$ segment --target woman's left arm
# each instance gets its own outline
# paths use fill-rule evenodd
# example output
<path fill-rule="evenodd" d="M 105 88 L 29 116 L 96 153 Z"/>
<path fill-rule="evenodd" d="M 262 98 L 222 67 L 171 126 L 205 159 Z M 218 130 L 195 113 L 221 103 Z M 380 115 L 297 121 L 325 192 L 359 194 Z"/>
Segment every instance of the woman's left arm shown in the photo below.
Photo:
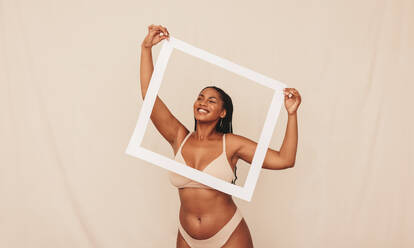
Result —
<path fill-rule="evenodd" d="M 280 151 L 269 149 L 264 161 L 262 168 L 267 169 L 275 170 L 279 169 L 290 168 L 295 165 L 298 140 L 297 110 L 301 102 L 301 97 L 299 93 L 296 89 L 292 88 L 284 88 L 284 97 L 285 107 L 288 113 L 288 118 L 286 130 L 285 135 Z"/>
<path fill-rule="evenodd" d="M 275 150 L 268 148 L 264 160 L 262 167 L 264 169 L 277 170 L 289 168 L 294 166 L 295 162 L 298 139 L 297 109 L 301 101 L 301 97 L 298 91 L 293 88 L 285 88 L 284 90 L 285 106 L 288 113 L 288 121 L 284 139 L 280 151 Z M 229 142 L 237 144 L 237 148 L 235 152 L 235 156 L 251 164 L 253 158 L 257 147 L 257 143 L 245 137 L 234 134 L 229 136 Z"/>
<path fill-rule="evenodd" d="M 298 139 L 297 115 L 296 113 L 294 114 L 289 114 L 288 116 L 288 120 L 284 139 L 282 145 L 280 149 L 279 155 L 283 161 L 287 161 L 285 162 L 288 168 L 294 166 L 296 159 L 296 155 Z M 270 164 L 268 169 L 272 169 Z M 262 167 L 265 168 L 265 166 Z"/>

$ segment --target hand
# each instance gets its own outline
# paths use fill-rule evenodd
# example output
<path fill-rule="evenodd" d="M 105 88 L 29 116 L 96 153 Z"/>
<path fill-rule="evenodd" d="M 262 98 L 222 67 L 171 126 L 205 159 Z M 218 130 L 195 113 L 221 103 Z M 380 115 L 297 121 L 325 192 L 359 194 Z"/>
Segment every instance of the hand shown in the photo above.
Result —
<path fill-rule="evenodd" d="M 169 41 L 169 34 L 168 29 L 160 25 L 156 25 L 150 24 L 152 25 L 148 26 L 148 33 L 146 37 L 144 39 L 142 43 L 142 47 L 146 48 L 150 48 L 158 43 L 162 40 L 164 39 L 168 39 Z M 162 35 L 162 36 L 160 35 L 161 33 Z"/>
<path fill-rule="evenodd" d="M 299 93 L 296 89 L 292 88 L 284 88 L 284 103 L 289 115 L 294 114 L 296 114 L 296 112 L 301 102 L 301 97 Z"/>

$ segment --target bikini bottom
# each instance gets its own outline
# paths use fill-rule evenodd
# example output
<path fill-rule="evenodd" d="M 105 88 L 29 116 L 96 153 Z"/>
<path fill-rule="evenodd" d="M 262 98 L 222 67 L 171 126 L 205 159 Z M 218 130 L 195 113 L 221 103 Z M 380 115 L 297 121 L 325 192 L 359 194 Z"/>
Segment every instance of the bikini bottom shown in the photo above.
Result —
<path fill-rule="evenodd" d="M 189 246 L 193 248 L 219 248 L 223 246 L 227 241 L 233 232 L 241 221 L 243 217 L 241 211 L 237 208 L 232 218 L 215 234 L 211 237 L 206 239 L 194 239 L 185 231 L 178 219 L 178 228 L 182 236 Z"/>

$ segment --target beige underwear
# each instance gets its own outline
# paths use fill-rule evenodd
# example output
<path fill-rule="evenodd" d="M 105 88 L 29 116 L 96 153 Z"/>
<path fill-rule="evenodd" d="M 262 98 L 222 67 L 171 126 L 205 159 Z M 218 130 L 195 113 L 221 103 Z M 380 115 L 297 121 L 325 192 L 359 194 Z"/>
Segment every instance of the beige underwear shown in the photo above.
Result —
<path fill-rule="evenodd" d="M 184 229 L 181 225 L 179 218 L 178 221 L 178 227 L 181 234 L 190 247 L 195 248 L 219 248 L 223 246 L 227 241 L 233 232 L 241 221 L 243 217 L 241 211 L 237 208 L 233 216 L 216 234 L 211 237 L 207 239 L 195 239 L 190 236 Z"/>

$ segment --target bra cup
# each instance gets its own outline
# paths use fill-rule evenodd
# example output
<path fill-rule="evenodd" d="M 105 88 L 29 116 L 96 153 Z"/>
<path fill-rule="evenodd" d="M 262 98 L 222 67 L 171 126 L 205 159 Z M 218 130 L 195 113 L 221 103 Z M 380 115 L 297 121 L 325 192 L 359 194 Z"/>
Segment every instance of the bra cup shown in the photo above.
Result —
<path fill-rule="evenodd" d="M 212 176 L 227 182 L 231 183 L 235 178 L 234 172 L 232 168 L 227 159 L 225 147 L 225 137 L 223 134 L 223 150 L 222 154 L 207 165 L 202 172 L 206 173 Z M 171 171 L 169 171 L 169 178 L 171 183 L 178 188 L 192 187 L 211 188 L 211 187 L 202 184 L 192 180 L 186 177 Z M 185 165 L 187 165 L 182 155 L 181 150 L 184 144 L 192 132 L 191 131 L 183 141 L 177 153 L 173 159 Z M 222 164 L 223 165 L 228 168 L 223 168 Z"/>
<path fill-rule="evenodd" d="M 234 172 L 232 171 L 227 159 L 226 155 L 222 154 L 219 158 L 213 161 L 213 164 L 209 164 L 205 169 L 203 172 L 204 172 L 220 179 L 230 182 L 233 178 Z M 224 165 L 224 167 L 228 167 L 224 170 L 223 166 L 218 166 L 220 165 Z"/>

